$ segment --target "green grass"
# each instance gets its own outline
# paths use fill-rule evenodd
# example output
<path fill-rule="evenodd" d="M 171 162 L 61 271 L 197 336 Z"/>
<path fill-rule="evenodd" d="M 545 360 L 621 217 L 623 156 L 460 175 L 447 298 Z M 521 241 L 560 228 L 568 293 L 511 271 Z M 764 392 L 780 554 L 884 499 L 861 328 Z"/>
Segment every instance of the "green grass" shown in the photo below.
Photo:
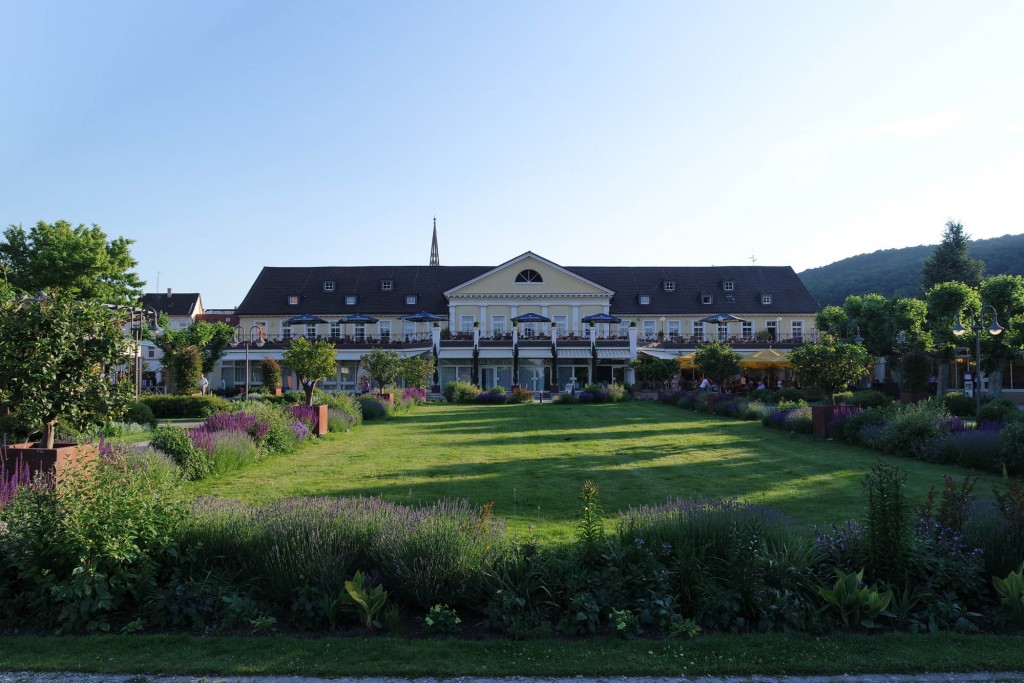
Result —
<path fill-rule="evenodd" d="M 0 670 L 62 671 L 196 675 L 404 676 L 573 676 L 646 675 L 651 676 L 825 674 L 955 672 L 1020 670 L 1024 638 L 1004 636 L 963 636 L 948 634 L 914 636 L 889 634 L 817 637 L 777 635 L 700 637 L 694 640 L 627 641 L 603 638 L 581 640 L 531 641 L 414 640 L 385 638 L 198 637 L 178 636 L 0 637 Z"/>
<path fill-rule="evenodd" d="M 860 516 L 865 503 L 860 480 L 880 455 L 869 450 L 768 429 L 757 423 L 697 414 L 649 401 L 622 404 L 477 406 L 427 405 L 385 421 L 367 423 L 349 434 L 333 435 L 292 455 L 271 458 L 241 472 L 197 483 L 193 492 L 262 503 L 282 497 L 379 495 L 396 502 L 415 505 L 445 497 L 464 498 L 478 504 L 495 501 L 494 511 L 518 534 L 534 533 L 545 543 L 572 539 L 579 487 L 588 479 L 598 484 L 604 509 L 610 517 L 632 505 L 660 503 L 671 497 L 702 495 L 764 503 L 809 524 L 831 523 Z M 900 458 L 890 458 L 908 471 L 908 490 L 913 500 L 923 500 L 930 486 L 941 488 L 943 473 L 960 480 L 967 471 Z M 981 494 L 991 490 L 990 481 L 982 479 L 976 490 Z"/>

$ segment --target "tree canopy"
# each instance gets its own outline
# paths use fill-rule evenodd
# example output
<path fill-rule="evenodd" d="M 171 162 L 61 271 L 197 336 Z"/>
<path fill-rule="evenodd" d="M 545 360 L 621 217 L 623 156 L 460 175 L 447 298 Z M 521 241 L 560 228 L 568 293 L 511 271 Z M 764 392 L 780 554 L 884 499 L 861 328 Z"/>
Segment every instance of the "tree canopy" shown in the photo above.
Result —
<path fill-rule="evenodd" d="M 965 232 L 962 224 L 949 220 L 946 224 L 942 241 L 936 248 L 933 254 L 923 262 L 921 274 L 923 291 L 928 291 L 935 285 L 943 282 L 956 281 L 975 287 L 979 285 L 985 272 L 985 263 L 970 257 L 969 236 Z"/>
<path fill-rule="evenodd" d="M 381 389 L 394 384 L 402 371 L 402 357 L 395 351 L 376 348 L 361 357 L 360 362 Z"/>
<path fill-rule="evenodd" d="M 15 296 L 11 287 L 0 287 L 0 396 L 12 405 L 25 421 L 40 426 L 43 447 L 52 448 L 58 423 L 78 431 L 102 424 L 123 414 L 134 395 L 133 378 L 127 375 L 118 377 L 114 369 L 130 362 L 130 348 L 125 342 L 122 326 L 126 322 L 118 313 L 95 300 L 83 300 L 69 293 L 53 290 L 45 291 L 45 297 L 28 299 Z"/>
<path fill-rule="evenodd" d="M 817 343 L 806 343 L 793 350 L 789 357 L 793 366 L 798 372 L 800 383 L 805 386 L 819 389 L 829 395 L 831 403 L 835 404 L 835 392 L 869 375 L 867 368 L 870 357 L 867 351 L 859 345 L 843 342 L 831 335 L 825 333 Z"/>
<path fill-rule="evenodd" d="M 0 267 L 10 284 L 21 291 L 32 294 L 45 290 L 56 289 L 80 300 L 91 300 L 108 304 L 130 305 L 140 299 L 144 283 L 133 270 L 138 265 L 128 249 L 134 240 L 119 238 L 110 241 L 98 225 L 73 227 L 66 221 L 60 220 L 52 224 L 41 221 L 28 231 L 18 225 L 12 225 L 5 230 L 4 242 L 0 244 Z"/>
<path fill-rule="evenodd" d="M 337 372 L 334 346 L 325 340 L 321 340 L 311 343 L 304 337 L 299 337 L 292 340 L 291 345 L 282 354 L 283 361 L 286 366 L 296 373 L 306 394 L 306 402 L 310 407 L 313 403 L 313 393 L 317 382 L 333 375 Z"/>
<path fill-rule="evenodd" d="M 741 372 L 741 356 L 733 351 L 731 347 L 725 342 L 717 340 L 712 340 L 701 345 L 694 354 L 694 363 L 702 373 L 716 382 L 720 388 L 726 380 L 734 377 Z"/>

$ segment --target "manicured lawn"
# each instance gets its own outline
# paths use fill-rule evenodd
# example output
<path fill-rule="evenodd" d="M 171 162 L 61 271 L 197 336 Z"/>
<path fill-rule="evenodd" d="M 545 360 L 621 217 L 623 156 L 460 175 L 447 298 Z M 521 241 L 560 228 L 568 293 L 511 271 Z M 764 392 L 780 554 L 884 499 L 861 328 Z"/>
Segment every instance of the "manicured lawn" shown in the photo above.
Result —
<path fill-rule="evenodd" d="M 475 406 L 427 405 L 384 422 L 370 422 L 347 434 L 335 434 L 292 455 L 271 458 L 245 471 L 195 484 L 194 493 L 262 502 L 284 497 L 380 495 L 397 503 L 416 504 L 445 497 L 464 498 L 478 504 L 494 501 L 494 513 L 507 521 L 511 530 L 521 535 L 535 534 L 545 543 L 572 539 L 580 485 L 589 478 L 598 484 L 602 503 L 609 518 L 632 505 L 656 504 L 676 496 L 734 497 L 779 509 L 810 525 L 837 522 L 860 516 L 865 505 L 860 480 L 880 455 L 868 450 L 767 429 L 755 422 L 745 422 L 694 413 L 647 401 L 623 404 Z M 941 489 L 943 473 L 960 480 L 967 471 L 894 457 L 908 473 L 908 488 L 914 500 L 923 500 L 932 484 Z M 991 490 L 990 481 L 982 479 L 975 490 L 983 495 Z"/>

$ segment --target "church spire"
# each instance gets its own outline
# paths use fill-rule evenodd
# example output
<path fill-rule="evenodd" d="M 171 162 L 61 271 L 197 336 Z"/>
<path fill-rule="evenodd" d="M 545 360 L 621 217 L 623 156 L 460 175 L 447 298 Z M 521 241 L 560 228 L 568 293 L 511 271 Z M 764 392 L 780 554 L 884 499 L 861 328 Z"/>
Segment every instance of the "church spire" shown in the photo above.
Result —
<path fill-rule="evenodd" d="M 439 255 L 436 222 L 436 215 L 433 220 L 433 234 L 429 266 L 439 266 Z"/>

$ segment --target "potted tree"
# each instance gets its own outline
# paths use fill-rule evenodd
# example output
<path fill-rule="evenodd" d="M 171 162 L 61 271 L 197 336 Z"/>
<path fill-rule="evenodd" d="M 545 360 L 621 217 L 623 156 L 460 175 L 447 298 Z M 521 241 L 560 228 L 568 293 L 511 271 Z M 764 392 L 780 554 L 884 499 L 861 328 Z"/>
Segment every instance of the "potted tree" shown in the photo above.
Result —
<path fill-rule="evenodd" d="M 281 385 L 282 377 L 282 372 L 280 363 L 276 360 L 266 356 L 260 363 L 263 386 L 271 395 L 278 396 L 282 395 Z"/>
<path fill-rule="evenodd" d="M 118 312 L 95 301 L 82 301 L 52 289 L 32 298 L 17 297 L 12 288 L 4 287 L 0 292 L 0 398 L 9 405 L 27 422 L 38 425 L 39 440 L 6 448 L 5 457 L 13 461 L 20 455 L 35 469 L 54 471 L 58 476 L 77 459 L 96 452 L 96 448 L 56 441 L 58 426 L 74 430 L 84 430 L 123 415 L 135 394 L 132 374 L 117 371 L 130 364 L 130 345 L 126 343 L 122 327 L 127 322 Z"/>
<path fill-rule="evenodd" d="M 313 400 L 316 383 L 336 373 L 337 369 L 334 345 L 322 339 L 312 343 L 303 336 L 293 339 L 289 348 L 284 351 L 282 357 L 285 365 L 295 372 L 306 395 L 306 405 L 317 409 L 317 437 L 327 434 L 328 425 L 327 404 L 320 404 L 314 407 Z"/>
<path fill-rule="evenodd" d="M 360 362 L 370 376 L 378 384 L 378 394 L 383 401 L 393 402 L 394 397 L 387 389 L 393 386 L 402 371 L 402 357 L 395 351 L 376 348 L 361 357 Z"/>
<path fill-rule="evenodd" d="M 827 437 L 827 426 L 835 411 L 835 393 L 868 375 L 867 365 L 870 361 L 869 352 L 859 345 L 843 342 L 833 335 L 823 334 L 817 343 L 806 343 L 790 352 L 791 363 L 799 374 L 800 381 L 803 386 L 819 389 L 829 396 L 829 405 L 812 406 L 812 419 L 814 435 L 823 438 Z"/>

